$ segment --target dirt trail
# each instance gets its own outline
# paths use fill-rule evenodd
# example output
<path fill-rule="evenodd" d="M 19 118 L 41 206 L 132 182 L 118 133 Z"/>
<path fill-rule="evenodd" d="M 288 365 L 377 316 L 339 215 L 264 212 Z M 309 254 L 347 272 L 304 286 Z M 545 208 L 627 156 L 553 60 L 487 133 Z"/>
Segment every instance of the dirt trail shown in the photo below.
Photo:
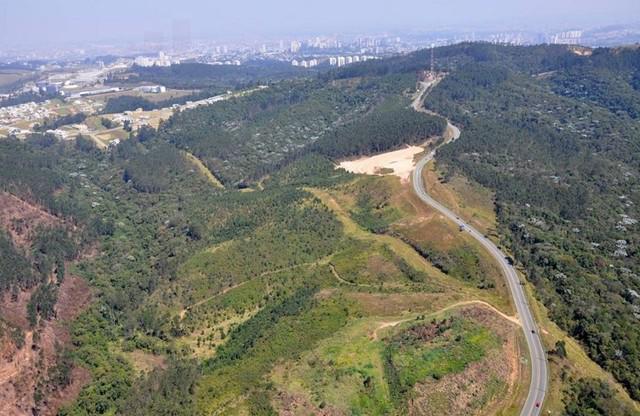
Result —
<path fill-rule="evenodd" d="M 185 151 L 181 151 L 185 156 L 197 169 L 214 187 L 219 188 L 224 188 L 224 185 L 220 181 L 204 164 L 201 160 L 191 153 Z"/>
<path fill-rule="evenodd" d="M 329 264 L 330 271 L 337 280 L 344 284 L 352 286 L 367 287 L 377 287 L 374 285 L 368 284 L 356 283 L 348 281 L 341 277 L 335 268 L 334 264 Z"/>
<path fill-rule="evenodd" d="M 270 275 L 303 267 L 312 265 L 316 265 L 321 263 L 327 259 L 322 259 L 316 262 L 304 263 L 296 265 L 268 271 L 262 273 L 256 277 L 250 279 L 237 284 L 226 288 L 220 292 L 196 302 L 186 307 L 179 313 L 180 319 L 184 319 L 186 313 L 192 309 L 208 302 L 221 296 L 250 282 L 254 279 L 264 277 Z"/>
<path fill-rule="evenodd" d="M 468 301 L 463 301 L 452 304 L 429 315 L 435 315 L 454 309 L 465 306 L 474 305 L 480 305 L 489 309 L 503 318 L 519 326 L 522 326 L 520 320 L 516 317 L 505 314 L 487 302 L 479 300 L 472 300 Z M 396 326 L 403 323 L 415 320 L 415 318 L 406 318 L 406 319 L 391 321 L 384 321 L 380 323 L 372 333 L 370 337 L 373 340 L 378 340 L 378 332 L 383 329 Z"/>
<path fill-rule="evenodd" d="M 241 287 L 249 282 L 251 280 L 247 280 L 238 284 L 228 287 L 221 291 L 209 297 L 205 298 L 190 305 L 186 307 L 181 311 L 179 315 L 181 320 L 185 318 L 187 312 L 194 308 L 206 303 L 235 289 Z"/>

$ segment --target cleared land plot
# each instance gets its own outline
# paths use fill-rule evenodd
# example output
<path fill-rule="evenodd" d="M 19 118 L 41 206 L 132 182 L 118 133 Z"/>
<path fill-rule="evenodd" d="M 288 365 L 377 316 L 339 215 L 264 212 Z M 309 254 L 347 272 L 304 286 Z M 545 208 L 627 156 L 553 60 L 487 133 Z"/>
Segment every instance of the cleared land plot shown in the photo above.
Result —
<path fill-rule="evenodd" d="M 198 91 L 196 90 L 185 90 L 167 89 L 167 91 L 163 93 L 147 93 L 137 90 L 127 90 L 95 96 L 96 101 L 100 101 L 106 103 L 110 98 L 114 98 L 122 96 L 130 96 L 141 97 L 149 101 L 154 103 L 162 101 L 186 96 Z"/>
<path fill-rule="evenodd" d="M 26 70 L 10 69 L 5 70 L 0 70 L 0 89 L 9 86 L 16 83 L 21 80 L 29 78 L 33 73 L 30 71 Z"/>
<path fill-rule="evenodd" d="M 414 161 L 415 155 L 424 152 L 424 148 L 417 146 L 408 146 L 402 149 L 367 157 L 363 157 L 355 160 L 342 161 L 338 166 L 349 172 L 354 173 L 374 175 L 392 174 L 401 178 L 402 182 L 408 182 L 411 173 L 415 165 Z"/>

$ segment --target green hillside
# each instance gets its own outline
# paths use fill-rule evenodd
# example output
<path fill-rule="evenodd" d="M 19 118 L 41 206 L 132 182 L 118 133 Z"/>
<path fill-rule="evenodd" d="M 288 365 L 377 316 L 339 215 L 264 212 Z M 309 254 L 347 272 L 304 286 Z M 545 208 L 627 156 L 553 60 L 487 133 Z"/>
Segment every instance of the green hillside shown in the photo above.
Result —
<path fill-rule="evenodd" d="M 558 333 L 565 341 L 547 346 L 552 373 L 549 404 L 544 410 L 566 415 L 635 415 L 640 397 L 640 264 L 637 249 L 640 217 L 639 50 L 599 49 L 583 57 L 562 46 L 508 47 L 487 44 L 461 44 L 436 50 L 436 70 L 447 74 L 426 98 L 425 106 L 443 117 L 417 112 L 410 107 L 416 91 L 417 71 L 428 68 L 429 50 L 355 65 L 299 79 L 276 67 L 266 88 L 216 104 L 177 112 L 157 130 L 146 129 L 108 150 L 98 150 L 86 138 L 68 141 L 41 134 L 0 141 L 0 340 L 23 351 L 40 349 L 52 329 L 69 333 L 59 337 L 53 365 L 36 364 L 42 381 L 30 393 L 39 404 L 84 375 L 76 397 L 64 405 L 58 414 L 64 415 L 517 414 L 526 394 L 529 371 L 528 356 L 506 285 L 495 262 L 476 241 L 416 198 L 409 184 L 396 177 L 355 175 L 334 167 L 336 160 L 395 150 L 444 134 L 445 117 L 461 128 L 462 137 L 438 150 L 431 180 L 463 208 L 463 214 L 481 208 L 491 238 L 499 239 L 523 270 L 523 280 L 563 332 L 541 321 L 546 342 Z M 249 68 L 245 73 L 213 73 L 197 65 L 177 70 L 188 72 L 197 88 L 215 88 L 212 76 L 240 86 L 260 77 Z M 67 321 L 61 303 L 74 304 L 63 283 L 71 277 L 87 283 L 91 298 Z M 184 82 L 189 76 L 166 69 L 139 70 L 139 79 Z M 579 353 L 572 337 L 604 371 Z M 14 319 L 22 301 L 28 320 Z"/>

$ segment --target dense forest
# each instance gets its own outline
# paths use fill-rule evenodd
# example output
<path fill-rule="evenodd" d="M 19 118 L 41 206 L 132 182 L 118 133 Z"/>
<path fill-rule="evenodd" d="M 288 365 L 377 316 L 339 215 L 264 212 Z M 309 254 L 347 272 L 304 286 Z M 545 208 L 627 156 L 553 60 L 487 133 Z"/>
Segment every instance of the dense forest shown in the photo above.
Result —
<path fill-rule="evenodd" d="M 49 130 L 55 130 L 59 128 L 67 125 L 83 123 L 87 117 L 86 113 L 81 112 L 62 116 L 56 118 L 46 119 L 41 123 L 34 126 L 34 130 L 38 132 L 45 132 Z"/>
<path fill-rule="evenodd" d="M 212 97 L 223 93 L 227 90 L 220 88 L 207 88 L 199 91 L 159 101 L 152 101 L 140 96 L 128 95 L 122 95 L 114 97 L 108 99 L 102 112 L 104 114 L 121 113 L 127 111 L 134 111 L 138 109 L 142 109 L 148 111 L 170 107 L 174 105 L 182 105 L 189 101 L 196 101 Z"/>
<path fill-rule="evenodd" d="M 442 119 L 424 114 L 416 114 L 410 107 L 409 93 L 413 91 L 415 80 L 413 75 L 404 74 L 370 79 L 355 80 L 345 83 L 316 80 L 287 81 L 240 98 L 230 100 L 211 107 L 203 107 L 178 113 L 160 127 L 159 135 L 168 141 L 198 156 L 212 172 L 226 184 L 231 185 L 256 180 L 309 153 L 318 153 L 333 158 L 379 152 L 422 141 L 442 132 L 445 125 Z"/>
<path fill-rule="evenodd" d="M 29 92 L 27 93 L 23 93 L 0 100 L 0 108 L 20 105 L 23 104 L 33 102 L 37 103 L 46 101 L 47 100 L 53 98 L 53 97 L 37 93 Z"/>
<path fill-rule="evenodd" d="M 407 144 L 416 144 L 423 143 L 425 139 L 440 135 L 445 130 L 446 124 L 445 120 L 439 117 L 422 114 L 408 108 L 406 100 L 393 100 L 389 99 L 358 120 L 338 127 L 322 136 L 311 148 L 314 151 L 333 158 L 339 158 L 383 152 Z"/>
<path fill-rule="evenodd" d="M 308 72 L 300 68 L 294 67 L 287 63 L 276 61 L 257 61 L 245 63 L 241 66 L 229 65 L 215 65 L 196 63 L 184 63 L 167 67 L 144 67 L 134 66 L 132 70 L 123 74 L 117 74 L 111 77 L 107 82 L 116 83 L 133 83 L 146 82 L 163 85 L 169 88 L 184 89 L 216 88 L 223 89 L 236 89 L 255 84 L 281 80 L 296 77 L 308 76 Z"/>

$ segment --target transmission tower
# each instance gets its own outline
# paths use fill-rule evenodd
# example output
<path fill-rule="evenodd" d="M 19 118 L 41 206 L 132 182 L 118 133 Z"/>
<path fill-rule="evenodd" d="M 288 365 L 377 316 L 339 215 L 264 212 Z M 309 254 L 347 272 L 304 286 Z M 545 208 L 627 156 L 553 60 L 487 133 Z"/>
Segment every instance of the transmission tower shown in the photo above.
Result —
<path fill-rule="evenodd" d="M 434 69 L 435 69 L 434 50 L 435 46 L 433 43 L 431 46 L 431 63 L 430 70 L 431 74 L 435 75 Z"/>

